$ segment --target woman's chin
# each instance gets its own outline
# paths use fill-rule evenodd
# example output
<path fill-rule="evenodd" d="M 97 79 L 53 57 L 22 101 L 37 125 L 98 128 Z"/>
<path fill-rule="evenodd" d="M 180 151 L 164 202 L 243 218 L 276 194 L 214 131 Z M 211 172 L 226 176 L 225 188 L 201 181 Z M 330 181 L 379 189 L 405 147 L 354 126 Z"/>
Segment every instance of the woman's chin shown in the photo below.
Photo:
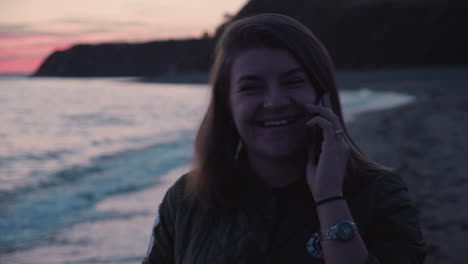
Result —
<path fill-rule="evenodd" d="M 276 160 L 285 160 L 294 159 L 305 154 L 305 148 L 300 147 L 284 146 L 276 146 L 272 145 L 270 146 L 261 148 L 256 151 L 255 150 L 255 154 L 262 156 L 269 159 Z"/>

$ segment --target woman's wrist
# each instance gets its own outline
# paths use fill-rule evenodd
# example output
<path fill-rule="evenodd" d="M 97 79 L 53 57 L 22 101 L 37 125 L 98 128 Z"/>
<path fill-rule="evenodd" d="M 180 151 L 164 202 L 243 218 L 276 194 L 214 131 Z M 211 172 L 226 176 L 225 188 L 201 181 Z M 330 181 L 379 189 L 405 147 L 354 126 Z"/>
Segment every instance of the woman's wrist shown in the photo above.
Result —
<path fill-rule="evenodd" d="M 314 206 L 317 207 L 323 204 L 324 204 L 335 201 L 340 200 L 344 200 L 344 197 L 341 195 L 337 195 L 333 196 L 330 196 L 330 197 L 318 200 L 315 201 Z"/>
<path fill-rule="evenodd" d="M 331 197 L 343 196 L 343 195 L 342 191 L 326 191 L 328 192 L 313 193 L 313 195 L 315 202 L 321 201 L 322 200 L 327 199 Z"/>

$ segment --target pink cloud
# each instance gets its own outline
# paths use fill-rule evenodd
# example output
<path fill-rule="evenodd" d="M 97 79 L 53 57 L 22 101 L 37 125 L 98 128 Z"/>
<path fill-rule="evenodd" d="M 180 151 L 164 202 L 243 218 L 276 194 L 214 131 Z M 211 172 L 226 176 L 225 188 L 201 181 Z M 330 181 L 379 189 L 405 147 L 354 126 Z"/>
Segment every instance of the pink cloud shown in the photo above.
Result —
<path fill-rule="evenodd" d="M 10 36 L 6 37 L 4 36 L 0 36 L 0 74 L 16 73 L 31 74 L 37 69 L 42 61 L 51 53 L 56 50 L 67 49 L 70 45 L 65 41 L 54 37 L 44 36 L 18 36 L 14 37 Z"/>
<path fill-rule="evenodd" d="M 42 57 L 36 57 L 38 58 L 31 57 L 30 58 L 22 59 L 15 59 L 7 60 L 0 62 L 0 73 L 3 74 L 19 73 L 26 74 L 30 74 L 34 72 L 39 66 L 42 61 Z"/>
<path fill-rule="evenodd" d="M 96 26 L 89 23 L 80 24 L 69 23 L 64 24 L 28 26 L 22 25 L 0 25 L 0 74 L 11 73 L 19 73 L 32 74 L 46 57 L 56 50 L 62 50 L 79 43 L 91 44 L 95 44 L 107 42 L 142 42 L 151 41 L 155 39 L 174 39 L 200 35 L 201 34 L 185 34 L 187 33 L 174 34 L 173 32 L 187 32 L 187 28 L 174 28 L 171 35 L 167 30 L 158 30 L 152 27 L 136 24 L 129 24 L 125 26 L 117 24 L 107 28 L 103 26 Z"/>

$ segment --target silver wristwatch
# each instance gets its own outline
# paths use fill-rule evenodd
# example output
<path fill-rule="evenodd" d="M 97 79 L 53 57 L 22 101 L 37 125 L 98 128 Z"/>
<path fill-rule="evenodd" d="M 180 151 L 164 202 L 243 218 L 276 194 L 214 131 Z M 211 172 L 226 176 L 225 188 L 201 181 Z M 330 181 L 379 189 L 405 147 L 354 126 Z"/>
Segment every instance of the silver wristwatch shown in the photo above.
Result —
<path fill-rule="evenodd" d="M 347 220 L 343 220 L 326 230 L 320 232 L 320 239 L 323 240 L 339 240 L 346 241 L 352 239 L 358 231 L 357 228 L 356 224 L 352 221 Z"/>
<path fill-rule="evenodd" d="M 337 240 L 346 241 L 352 239 L 358 232 L 357 225 L 352 221 L 346 220 L 342 220 L 327 230 L 319 232 L 314 233 L 307 243 L 306 246 L 307 251 L 315 258 L 319 259 L 323 259 L 323 255 L 322 248 L 320 242 L 323 240 Z"/>

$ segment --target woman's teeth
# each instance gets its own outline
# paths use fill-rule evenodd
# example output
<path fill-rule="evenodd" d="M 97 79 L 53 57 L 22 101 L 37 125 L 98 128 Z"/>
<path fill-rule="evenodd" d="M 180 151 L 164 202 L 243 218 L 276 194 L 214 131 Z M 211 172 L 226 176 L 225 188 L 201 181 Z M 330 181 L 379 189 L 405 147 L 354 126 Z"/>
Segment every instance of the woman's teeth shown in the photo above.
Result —
<path fill-rule="evenodd" d="M 264 126 L 266 127 L 279 126 L 286 125 L 290 123 L 290 121 L 286 120 L 281 120 L 277 121 L 268 121 L 263 123 Z"/>

